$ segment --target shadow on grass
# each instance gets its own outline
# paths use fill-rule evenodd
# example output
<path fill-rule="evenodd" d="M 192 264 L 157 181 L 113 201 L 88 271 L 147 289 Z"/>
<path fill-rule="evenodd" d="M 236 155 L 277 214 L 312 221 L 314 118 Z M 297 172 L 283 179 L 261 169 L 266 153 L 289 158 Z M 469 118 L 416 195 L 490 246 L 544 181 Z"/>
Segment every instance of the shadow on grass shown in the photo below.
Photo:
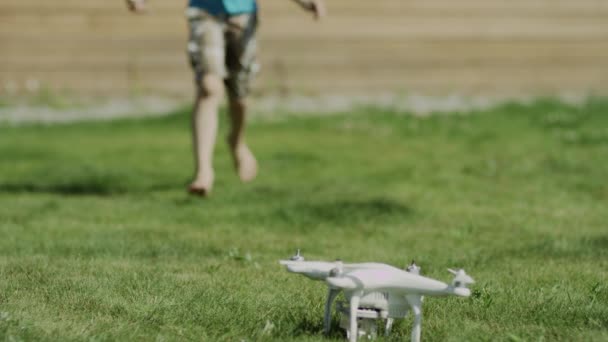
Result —
<path fill-rule="evenodd" d="M 329 220 L 343 220 L 347 217 L 352 217 L 363 216 L 367 217 L 400 216 L 410 214 L 410 208 L 394 200 L 386 198 L 374 198 L 365 200 L 342 200 L 335 202 L 316 204 L 305 206 L 302 209 L 313 215 Z"/>
<path fill-rule="evenodd" d="M 346 337 L 345 333 L 339 325 L 339 321 L 334 318 L 331 323 L 329 334 L 325 335 L 323 332 L 323 326 L 322 321 L 317 319 L 313 320 L 307 319 L 302 320 L 297 324 L 292 333 L 292 336 L 298 337 L 307 336 L 322 336 L 327 339 L 332 340 L 342 340 Z"/>
<path fill-rule="evenodd" d="M 33 169 L 27 174 L 22 174 L 20 179 L 0 183 L 0 193 L 42 193 L 64 195 L 92 195 L 105 196 L 125 193 L 134 185 L 136 185 L 135 180 L 131 174 L 122 170 L 118 171 L 110 170 L 104 168 L 97 165 L 67 162 L 60 165 L 41 165 Z"/>
<path fill-rule="evenodd" d="M 303 319 L 297 324 L 293 331 L 293 335 L 301 335 L 308 336 L 317 334 L 322 333 L 323 328 L 321 323 L 317 320 Z"/>
<path fill-rule="evenodd" d="M 147 186 L 127 185 L 129 182 L 121 181 L 111 181 L 95 179 L 82 179 L 80 180 L 53 182 L 43 184 L 38 182 L 26 182 L 0 183 L 0 193 L 14 194 L 23 193 L 46 194 L 52 194 L 66 196 L 108 196 L 121 195 L 129 193 L 136 193 L 158 191 L 164 191 L 173 187 L 166 184 L 159 184 Z"/>
<path fill-rule="evenodd" d="M 78 182 L 68 183 L 45 184 L 27 183 L 10 183 L 0 184 L 0 193 L 43 193 L 63 195 L 91 195 L 106 196 L 127 193 L 127 189 L 119 185 L 104 184 L 96 183 L 84 183 Z"/>
<path fill-rule="evenodd" d="M 531 242 L 518 248 L 508 249 L 499 251 L 493 254 L 492 258 L 496 259 L 505 258 L 503 259 L 520 258 L 549 259 L 569 259 L 574 260 L 584 258 L 588 258 L 595 259 L 608 256 L 608 235 L 601 235 L 599 236 L 589 236 L 576 239 L 554 238 L 549 237 L 538 241 Z"/>
<path fill-rule="evenodd" d="M 13 194 L 25 193 L 42 194 L 50 194 L 66 196 L 108 196 L 123 195 L 129 193 L 142 193 L 158 191 L 164 191 L 178 187 L 174 184 L 158 184 L 147 186 L 128 186 L 123 183 L 69 182 L 63 183 L 50 183 L 46 184 L 30 183 L 8 183 L 0 184 L 0 193 Z"/>
<path fill-rule="evenodd" d="M 157 169 L 151 167 L 143 169 L 136 167 L 128 157 L 120 162 L 113 161 L 109 163 L 102 160 L 80 160 L 76 158 L 63 158 L 49 159 L 39 158 L 35 161 L 28 157 L 28 161 L 23 164 L 28 166 L 19 170 L 13 170 L 8 177 L 0 177 L 0 193 L 32 193 L 53 194 L 69 196 L 85 195 L 104 196 L 167 190 L 176 186 L 170 179 L 159 173 Z"/>
<path fill-rule="evenodd" d="M 276 210 L 274 216 L 284 221 L 291 223 L 327 222 L 339 225 L 355 224 L 359 222 L 380 221 L 385 221 L 393 219 L 403 219 L 409 217 L 412 213 L 410 207 L 395 200 L 382 197 L 368 199 L 346 200 L 326 201 L 314 203 L 304 202 L 306 203 L 299 202 L 289 206 L 284 206 Z"/>
<path fill-rule="evenodd" d="M 596 248 L 602 251 L 608 251 L 608 235 L 604 235 L 602 236 L 597 236 L 590 239 L 584 239 L 583 241 L 590 245 L 594 248 Z"/>

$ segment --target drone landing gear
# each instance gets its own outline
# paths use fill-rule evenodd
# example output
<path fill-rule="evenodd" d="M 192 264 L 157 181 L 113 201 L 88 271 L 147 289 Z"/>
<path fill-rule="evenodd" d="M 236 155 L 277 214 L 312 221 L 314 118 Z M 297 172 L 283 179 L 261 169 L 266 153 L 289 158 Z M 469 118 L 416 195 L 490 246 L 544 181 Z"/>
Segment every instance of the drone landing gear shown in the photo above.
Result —
<path fill-rule="evenodd" d="M 411 342 L 419 342 L 421 333 L 422 313 L 422 297 L 417 295 L 406 295 L 406 299 L 411 308 L 414 315 L 414 321 L 411 336 Z"/>
<path fill-rule="evenodd" d="M 349 303 L 341 302 L 337 302 L 337 311 L 341 314 L 340 327 L 346 331 L 347 338 L 350 342 L 354 342 L 362 340 L 373 340 L 378 337 L 379 329 L 379 324 L 383 323 L 384 331 L 384 336 L 389 336 L 393 327 L 395 320 L 404 318 L 411 309 L 414 315 L 414 325 L 411 336 L 411 342 L 419 342 L 421 333 L 422 312 L 421 308 L 422 302 L 422 296 L 414 295 L 410 295 L 405 297 L 395 297 L 385 296 L 389 301 L 390 305 L 384 308 L 378 305 L 374 306 L 372 298 L 377 299 L 384 294 L 379 293 L 370 293 L 363 295 L 351 295 Z"/>
<path fill-rule="evenodd" d="M 325 308 L 324 321 L 324 334 L 327 335 L 329 334 L 331 326 L 331 310 L 333 303 L 335 300 L 340 291 L 340 290 L 329 288 L 328 295 Z"/>
<path fill-rule="evenodd" d="M 378 320 L 383 318 L 378 310 L 373 309 L 362 308 L 358 306 L 361 302 L 361 295 L 353 295 L 350 299 L 349 305 L 347 306 L 340 302 L 338 307 L 341 317 L 340 326 L 346 331 L 347 337 L 350 342 L 356 342 L 358 339 L 373 340 L 378 336 Z"/>
<path fill-rule="evenodd" d="M 358 294 L 353 294 L 350 300 L 350 309 L 349 315 L 350 325 L 349 334 L 350 332 L 349 341 L 352 342 L 356 342 L 359 334 L 358 327 L 358 314 L 357 316 L 360 300 L 362 293 L 356 293 Z"/>
<path fill-rule="evenodd" d="M 383 334 L 387 337 L 389 336 L 393 326 L 394 322 L 394 318 L 389 318 L 391 317 L 387 318 L 385 328 L 385 334 Z"/>

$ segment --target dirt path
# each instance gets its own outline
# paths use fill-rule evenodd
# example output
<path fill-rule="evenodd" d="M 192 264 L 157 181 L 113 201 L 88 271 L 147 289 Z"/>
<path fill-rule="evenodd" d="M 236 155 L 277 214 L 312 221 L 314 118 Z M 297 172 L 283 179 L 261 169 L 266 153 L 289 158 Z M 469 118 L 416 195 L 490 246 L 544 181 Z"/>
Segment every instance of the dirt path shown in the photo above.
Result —
<path fill-rule="evenodd" d="M 464 112 L 486 109 L 507 101 L 528 102 L 534 98 L 518 97 L 513 98 L 448 96 L 440 97 L 417 95 L 402 96 L 391 94 L 370 96 L 332 95 L 317 97 L 294 96 L 286 98 L 278 96 L 269 96 L 255 99 L 252 114 L 253 119 L 273 120 L 296 115 L 323 115 L 348 112 L 363 107 L 381 108 L 423 116 L 435 113 Z M 117 98 L 100 101 L 93 101 L 60 107 L 51 105 L 20 103 L 0 107 L 0 123 L 15 125 L 30 123 L 67 123 L 81 121 L 110 120 L 120 118 L 151 117 L 168 115 L 181 108 L 189 107 L 188 101 L 159 97 L 141 97 L 134 99 L 121 99 Z M 566 103 L 579 105 L 588 97 L 580 95 L 567 95 L 558 97 Z"/>

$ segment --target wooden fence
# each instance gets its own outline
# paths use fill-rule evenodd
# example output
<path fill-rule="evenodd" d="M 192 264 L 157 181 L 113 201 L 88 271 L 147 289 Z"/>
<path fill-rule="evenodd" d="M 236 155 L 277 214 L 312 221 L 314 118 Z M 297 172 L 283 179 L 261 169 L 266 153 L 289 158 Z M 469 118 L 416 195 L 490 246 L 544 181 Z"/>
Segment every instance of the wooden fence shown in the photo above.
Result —
<path fill-rule="evenodd" d="M 561 92 L 605 93 L 608 88 L 608 0 L 327 0 L 330 16 L 318 24 L 288 0 L 259 0 L 261 9 L 260 47 L 263 69 L 256 86 L 256 92 L 342 93 L 411 92 L 430 94 L 553 94 Z M 17 90 L 41 86 L 90 94 L 117 94 L 133 91 L 191 95 L 191 77 L 185 52 L 186 32 L 182 0 L 149 0 L 150 11 L 147 15 L 135 16 L 128 13 L 122 0 L 0 0 L 0 91 Z"/>

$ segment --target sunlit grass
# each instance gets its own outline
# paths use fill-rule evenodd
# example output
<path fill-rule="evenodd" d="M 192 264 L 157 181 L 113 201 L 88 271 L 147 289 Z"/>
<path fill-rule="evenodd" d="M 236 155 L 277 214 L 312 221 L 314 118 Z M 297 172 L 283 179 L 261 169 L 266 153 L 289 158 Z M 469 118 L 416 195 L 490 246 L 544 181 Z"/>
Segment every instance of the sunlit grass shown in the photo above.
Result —
<path fill-rule="evenodd" d="M 223 144 L 218 145 L 216 156 L 216 186 L 212 199 L 189 198 L 185 191 L 192 167 L 187 113 L 178 113 L 167 118 L 49 126 L 0 127 L 0 340 L 183 340 L 236 341 L 245 340 L 306 341 L 341 340 L 336 317 L 332 336 L 321 336 L 325 286 L 285 272 L 276 262 L 300 247 L 307 259 L 342 259 L 346 261 L 380 261 L 403 267 L 413 258 L 422 266 L 424 274 L 448 281 L 447 267 L 462 267 L 477 280 L 472 298 L 427 299 L 424 309 L 423 339 L 431 341 L 506 340 L 585 341 L 608 340 L 608 102 L 599 98 L 577 108 L 546 100 L 525 106 L 513 104 L 478 113 L 455 113 L 418 118 L 411 115 L 367 109 L 341 115 L 252 122 L 248 138 L 261 163 L 261 175 L 254 184 L 243 185 L 238 182 Z M 397 325 L 394 340 L 408 338 L 410 321 Z"/>

